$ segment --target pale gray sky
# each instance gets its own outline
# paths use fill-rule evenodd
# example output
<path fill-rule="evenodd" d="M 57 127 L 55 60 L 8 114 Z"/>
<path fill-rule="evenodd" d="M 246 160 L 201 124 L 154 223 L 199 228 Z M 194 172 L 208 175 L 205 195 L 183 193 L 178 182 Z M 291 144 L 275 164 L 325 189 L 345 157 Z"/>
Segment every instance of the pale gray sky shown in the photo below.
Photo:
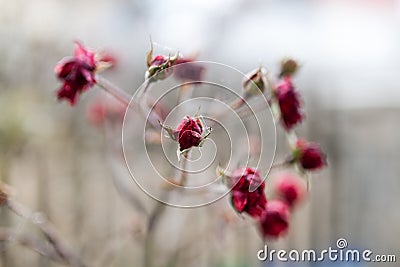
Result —
<path fill-rule="evenodd" d="M 400 83 L 397 79 L 400 75 L 400 1 L 388 0 L 350 1 L 289 1 L 249 1 L 235 0 L 215 1 L 211 0 L 195 1 L 180 1 L 176 0 L 162 1 L 128 1 L 124 0 L 106 1 L 17 0 L 13 1 L 0 0 L 0 34 L 5 50 L 12 47 L 9 56 L 25 49 L 25 43 L 37 40 L 56 44 L 66 49 L 70 47 L 70 40 L 77 38 L 92 46 L 107 46 L 122 50 L 121 54 L 134 61 L 143 61 L 142 55 L 148 46 L 149 35 L 162 46 L 178 49 L 184 53 L 200 52 L 200 58 L 229 64 L 245 72 L 261 63 L 274 70 L 279 59 L 285 56 L 292 56 L 303 62 L 303 70 L 297 78 L 300 90 L 305 91 L 313 90 L 324 105 L 344 107 L 377 106 L 400 106 Z M 143 67 L 141 62 L 133 64 Z"/>

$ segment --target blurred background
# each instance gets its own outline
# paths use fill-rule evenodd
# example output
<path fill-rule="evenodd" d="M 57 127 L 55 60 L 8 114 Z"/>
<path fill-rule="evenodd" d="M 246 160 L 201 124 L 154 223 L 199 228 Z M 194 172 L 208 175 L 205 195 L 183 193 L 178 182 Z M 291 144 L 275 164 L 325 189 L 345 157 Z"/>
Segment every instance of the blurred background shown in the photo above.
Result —
<path fill-rule="evenodd" d="M 145 53 L 149 48 L 149 35 L 159 48 L 177 50 L 186 55 L 198 54 L 199 59 L 220 62 L 246 72 L 262 64 L 277 73 L 279 60 L 287 56 L 295 58 L 303 65 L 295 80 L 304 100 L 307 118 L 298 131 L 304 137 L 319 142 L 328 155 L 329 168 L 313 175 L 309 201 L 295 212 L 289 236 L 267 244 L 273 248 L 323 249 L 334 246 L 338 238 L 346 238 L 351 248 L 370 249 L 375 253 L 399 255 L 400 211 L 398 207 L 400 188 L 400 123 L 400 82 L 400 0 L 285 0 L 275 1 L 247 0 L 201 1 L 55 0 L 0 0 L 0 179 L 11 186 L 17 199 L 34 210 L 42 210 L 56 226 L 62 236 L 89 261 L 96 262 L 112 258 L 111 266 L 135 266 L 140 260 L 143 219 L 124 196 L 124 189 L 136 193 L 150 208 L 156 202 L 143 194 L 129 178 L 119 191 L 111 177 L 117 173 L 130 177 L 125 168 L 106 163 L 109 135 L 118 145 L 121 128 L 90 125 L 86 116 L 89 100 L 101 95 L 101 90 L 91 90 L 83 95 L 79 104 L 72 108 L 66 102 L 58 103 L 55 92 L 60 85 L 54 75 L 54 65 L 63 57 L 73 52 L 73 40 L 81 40 L 90 47 L 108 49 L 116 55 L 120 63 L 105 76 L 132 94 L 142 83 L 146 69 Z M 256 253 L 264 245 L 251 223 L 227 223 L 226 213 L 215 212 L 215 204 L 221 209 L 231 210 L 227 199 L 202 209 L 184 210 L 169 207 L 158 233 L 157 250 L 161 259 L 180 246 L 188 250 L 176 257 L 179 266 L 216 266 L 227 267 L 264 266 L 256 259 Z M 60 266 L 23 247 L 11 244 L 2 250 L 0 266 Z M 30 224 L 1 209 L 1 227 L 14 225 L 23 232 L 36 231 Z M 190 241 L 172 239 L 177 233 Z M 279 137 L 278 150 L 284 147 L 284 139 Z M 202 226 L 208 234 L 199 236 Z M 275 262 L 267 266 L 281 266 Z"/>

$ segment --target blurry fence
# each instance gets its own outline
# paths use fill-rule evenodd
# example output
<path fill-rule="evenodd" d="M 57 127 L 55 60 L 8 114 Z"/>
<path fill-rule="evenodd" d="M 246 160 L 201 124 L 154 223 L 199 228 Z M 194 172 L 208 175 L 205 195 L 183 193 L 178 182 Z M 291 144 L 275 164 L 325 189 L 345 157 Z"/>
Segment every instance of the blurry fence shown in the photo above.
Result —
<path fill-rule="evenodd" d="M 293 226 L 288 238 L 269 243 L 272 248 L 324 249 L 334 245 L 338 237 L 346 238 L 351 247 L 369 249 L 377 253 L 397 254 L 400 246 L 399 235 L 400 212 L 398 206 L 400 187 L 400 154 L 399 123 L 400 109 L 375 108 L 351 110 L 313 110 L 308 112 L 308 120 L 300 131 L 303 136 L 320 143 L 328 154 L 329 168 L 312 176 L 312 186 L 308 203 L 294 213 Z M 143 221 L 120 196 L 113 185 L 111 172 L 105 155 L 106 146 L 103 133 L 97 129 L 91 129 L 77 116 L 81 111 L 77 109 L 57 123 L 62 129 L 55 129 L 51 135 L 44 137 L 34 136 L 26 140 L 21 151 L 5 156 L 2 162 L 8 166 L 7 173 L 3 173 L 3 179 L 14 187 L 18 200 L 35 210 L 43 211 L 57 227 L 62 235 L 72 246 L 89 260 L 100 260 L 108 255 L 103 253 L 108 245 L 116 252 L 114 266 L 136 266 L 141 256 L 141 228 Z M 230 208 L 227 199 L 208 207 L 192 210 L 183 210 L 168 208 L 168 215 L 162 219 L 157 241 L 160 255 L 174 252 L 173 246 L 182 246 L 183 253 L 178 257 L 185 266 L 212 266 L 216 262 L 232 263 L 225 266 L 254 266 L 257 262 L 256 253 L 263 245 L 252 225 L 236 227 L 224 226 L 220 213 L 214 211 L 216 206 Z M 58 266 L 19 245 L 10 245 L 2 255 L 2 266 Z M 29 223 L 25 224 L 2 209 L 1 214 L 2 226 L 13 224 L 20 227 L 21 231 L 28 231 L 40 236 Z M 156 203 L 139 190 L 133 182 L 126 183 L 150 206 Z M 188 245 L 179 235 L 194 238 Z M 203 229 L 209 229 L 206 235 L 199 234 Z M 284 144 L 281 137 L 278 147 Z"/>

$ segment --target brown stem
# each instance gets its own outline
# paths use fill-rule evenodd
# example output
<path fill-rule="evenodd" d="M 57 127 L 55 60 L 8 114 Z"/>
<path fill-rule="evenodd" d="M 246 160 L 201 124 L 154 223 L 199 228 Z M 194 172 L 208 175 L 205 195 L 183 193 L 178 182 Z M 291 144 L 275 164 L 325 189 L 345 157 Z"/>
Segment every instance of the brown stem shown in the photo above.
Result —
<path fill-rule="evenodd" d="M 187 174 L 186 169 L 188 161 L 188 159 L 190 151 L 187 151 L 182 157 L 181 176 L 179 182 L 180 185 L 183 186 L 186 184 Z"/>
<path fill-rule="evenodd" d="M 270 169 L 284 168 L 289 166 L 290 164 L 290 162 L 286 160 L 281 162 L 275 163 L 273 164 Z"/>
<path fill-rule="evenodd" d="M 15 230 L 7 228 L 0 228 L 0 241 L 9 242 L 11 238 L 13 241 L 18 243 L 21 245 L 31 249 L 36 252 L 45 257 L 54 261 L 62 263 L 64 262 L 62 258 L 56 253 L 52 247 L 50 247 L 36 238 L 32 236 L 25 234 L 24 235 L 20 234 Z"/>
<path fill-rule="evenodd" d="M 229 104 L 228 105 L 229 109 L 224 112 L 220 113 L 222 114 L 217 114 L 215 117 L 215 121 L 218 121 L 223 118 L 228 114 L 230 113 L 230 110 L 236 111 L 238 109 L 243 106 L 246 102 L 244 97 L 241 97 L 233 101 Z M 213 123 L 210 123 L 210 126 L 213 126 Z"/>
<path fill-rule="evenodd" d="M 230 108 L 234 110 L 238 109 L 239 108 L 244 104 L 246 103 L 246 97 L 242 97 L 240 98 L 239 98 L 235 101 L 229 105 Z"/>
<path fill-rule="evenodd" d="M 110 81 L 99 75 L 96 76 L 96 81 L 97 85 L 98 85 L 107 92 L 114 96 L 115 97 L 122 102 L 128 105 L 131 99 L 131 96 L 117 86 L 110 82 Z"/>
<path fill-rule="evenodd" d="M 182 101 L 184 90 L 185 90 L 184 87 L 180 86 L 178 90 L 178 93 L 176 106 L 178 106 Z"/>
<path fill-rule="evenodd" d="M 157 224 L 167 205 L 163 201 L 158 201 L 155 208 L 150 215 L 148 220 L 147 227 L 147 233 L 145 241 L 144 250 L 144 267 L 152 267 L 153 265 L 152 260 L 154 256 L 153 250 L 154 242 L 154 234 Z M 185 171 L 190 151 L 188 151 L 187 154 L 182 157 L 182 165 L 181 170 L 182 168 L 181 175 L 179 181 L 180 187 L 172 187 L 175 188 L 180 188 L 185 185 L 187 177 L 187 172 Z M 163 193 L 161 198 L 162 200 L 167 199 L 171 189 L 166 189 Z"/>
<path fill-rule="evenodd" d="M 120 157 L 116 153 L 120 153 L 120 151 L 114 151 L 113 144 L 110 140 L 111 138 L 108 133 L 106 133 L 107 137 L 106 138 L 106 143 L 110 145 L 107 146 L 107 161 L 111 170 L 113 183 L 120 195 L 137 211 L 145 215 L 148 213 L 144 205 L 135 192 L 130 189 L 130 186 L 127 185 L 120 170 L 121 163 L 117 159 Z"/>
<path fill-rule="evenodd" d="M 147 232 L 146 237 L 144 243 L 144 259 L 143 266 L 146 267 L 152 267 L 153 263 L 152 258 L 154 257 L 153 252 L 154 240 L 154 233 L 158 220 L 162 214 L 166 206 L 164 202 L 158 201 L 150 216 L 149 217 L 147 225 Z M 167 191 L 163 191 L 163 199 L 168 195 Z"/>
<path fill-rule="evenodd" d="M 183 101 L 190 98 L 191 94 L 191 91 L 188 93 L 190 94 L 186 93 L 190 90 L 192 90 L 192 88 L 194 85 L 190 83 L 183 83 L 183 84 L 179 86 L 177 98 L 176 105 L 174 106 L 177 106 Z"/>
<path fill-rule="evenodd" d="M 113 96 L 118 100 L 130 107 L 137 109 L 144 118 L 147 118 L 146 113 L 141 103 L 145 103 L 145 101 L 140 101 L 142 102 L 129 105 L 131 100 L 131 96 L 117 86 L 115 85 L 105 78 L 97 74 L 96 79 L 96 84 Z M 159 125 L 158 121 L 162 121 L 161 117 L 153 110 L 148 115 L 148 120 L 150 124 L 156 129 L 160 129 L 160 125 Z M 146 82 L 145 87 L 140 96 L 143 97 L 149 86 L 151 82 Z"/>
<path fill-rule="evenodd" d="M 267 107 L 266 106 L 265 102 L 256 103 L 257 105 L 252 108 L 248 105 L 245 104 L 247 103 L 244 98 L 240 98 L 228 105 L 236 112 L 240 119 L 244 119 L 249 116 L 253 116 L 258 112 L 263 110 Z M 229 110 L 220 114 L 215 117 L 217 121 L 221 119 L 229 113 Z M 214 126 L 214 123 L 211 122 L 209 126 Z M 267 100 L 269 105 L 270 105 L 271 100 Z"/>
<path fill-rule="evenodd" d="M 53 225 L 49 222 L 47 220 L 43 214 L 39 213 L 32 214 L 26 207 L 21 204 L 16 202 L 11 199 L 8 199 L 6 205 L 9 209 L 17 215 L 27 220 L 29 220 L 38 227 L 52 246 L 59 257 L 72 266 L 79 267 L 89 266 L 83 262 L 70 248 L 66 246 L 61 238 L 56 231 Z"/>
<path fill-rule="evenodd" d="M 256 103 L 258 104 L 252 108 L 251 109 L 248 105 L 247 107 L 242 105 L 237 108 L 239 109 L 237 112 L 240 118 L 243 119 L 249 116 L 256 114 L 256 113 L 265 109 L 266 109 L 266 105 L 264 101 L 260 101 L 260 103 Z M 270 104 L 270 100 L 266 100 L 268 101 L 268 104 Z"/>

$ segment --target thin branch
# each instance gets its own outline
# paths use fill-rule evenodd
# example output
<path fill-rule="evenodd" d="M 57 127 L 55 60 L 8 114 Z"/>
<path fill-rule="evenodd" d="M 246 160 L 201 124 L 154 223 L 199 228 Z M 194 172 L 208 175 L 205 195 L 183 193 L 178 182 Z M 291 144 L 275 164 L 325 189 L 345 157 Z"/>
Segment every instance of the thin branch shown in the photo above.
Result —
<path fill-rule="evenodd" d="M 141 101 L 140 103 L 136 103 L 130 104 L 131 96 L 124 91 L 120 88 L 112 83 L 101 75 L 96 75 L 96 81 L 97 85 L 113 96 L 118 100 L 125 104 L 128 107 L 136 109 L 146 120 L 148 116 L 148 121 L 152 127 L 156 129 L 160 129 L 160 125 L 159 125 L 158 121 L 162 121 L 160 116 L 152 109 L 147 116 L 143 104 L 144 106 L 145 101 Z M 147 90 L 150 85 L 150 82 L 146 82 L 145 87 L 140 96 L 144 96 L 144 90 L 148 91 Z"/>
<path fill-rule="evenodd" d="M 11 242 L 11 240 L 16 242 L 23 246 L 27 247 L 45 257 L 57 262 L 62 263 L 66 262 L 56 253 L 54 249 L 35 237 L 25 234 L 19 234 L 16 230 L 8 228 L 0 228 L 0 241 L 7 242 Z"/>
<path fill-rule="evenodd" d="M 255 102 L 253 107 L 248 104 L 247 103 L 244 98 L 241 98 L 229 104 L 230 108 L 234 111 L 235 111 L 238 116 L 241 120 L 248 118 L 246 117 L 254 116 L 259 112 L 264 110 L 268 107 L 264 101 L 258 101 L 256 104 Z M 216 122 L 222 119 L 228 114 L 229 114 L 229 110 L 226 111 L 221 113 L 215 116 L 215 122 L 212 122 L 208 125 L 213 126 L 214 126 Z M 271 100 L 267 100 L 269 105 L 270 105 Z"/>
<path fill-rule="evenodd" d="M 153 264 L 152 258 L 154 257 L 153 252 L 154 240 L 154 233 L 158 220 L 163 213 L 166 207 L 166 204 L 160 201 L 158 201 L 155 208 L 153 210 L 148 219 L 147 228 L 147 232 L 146 237 L 144 243 L 144 259 L 143 266 L 146 267 L 151 267 Z M 168 191 L 164 191 L 162 195 L 163 199 L 168 196 Z"/>
<path fill-rule="evenodd" d="M 83 262 L 70 248 L 65 245 L 61 238 L 56 231 L 54 227 L 45 217 L 42 213 L 34 213 L 30 212 L 28 208 L 19 203 L 16 202 L 11 199 L 8 199 L 6 205 L 9 209 L 17 215 L 27 220 L 30 220 L 33 224 L 38 226 L 38 227 L 52 246 L 57 254 L 66 262 L 72 266 L 79 267 L 89 266 Z"/>
<path fill-rule="evenodd" d="M 140 199 L 138 197 L 130 188 L 125 182 L 123 178 L 122 179 L 123 174 L 119 171 L 119 167 L 120 163 L 115 160 L 116 156 L 111 152 L 110 148 L 108 152 L 107 160 L 112 172 L 112 180 L 114 185 L 123 198 L 127 200 L 129 204 L 131 204 L 133 208 L 145 215 L 149 214 L 148 213 L 144 205 Z"/>
<path fill-rule="evenodd" d="M 271 169 L 270 167 L 271 171 L 273 169 L 284 168 L 290 166 L 290 162 L 286 160 L 284 161 L 272 164 Z"/>
<path fill-rule="evenodd" d="M 187 168 L 188 159 L 190 152 L 189 150 L 188 152 L 183 155 L 182 156 L 181 176 L 179 182 L 180 185 L 183 186 L 186 184 L 187 177 L 186 166 Z"/>
<path fill-rule="evenodd" d="M 150 215 L 148 220 L 147 227 L 147 233 L 144 246 L 145 251 L 144 260 L 144 267 L 151 267 L 153 264 L 152 260 L 154 255 L 153 253 L 154 239 L 153 235 L 159 219 L 167 206 L 164 202 L 158 201 L 155 208 Z M 179 183 L 180 187 L 172 187 L 175 188 L 180 188 L 185 185 L 187 177 L 187 172 L 185 171 L 187 163 L 187 157 L 189 156 L 190 150 L 186 155 L 182 157 L 182 169 L 180 178 Z M 168 190 L 163 191 L 162 198 L 160 199 L 167 199 L 170 192 L 169 188 Z"/>
<path fill-rule="evenodd" d="M 104 77 L 100 75 L 96 75 L 96 82 L 98 86 L 99 86 L 107 92 L 114 96 L 115 97 L 122 102 L 128 105 L 130 103 L 131 97 L 131 96 L 117 86 L 112 83 L 108 80 L 104 78 Z"/>

